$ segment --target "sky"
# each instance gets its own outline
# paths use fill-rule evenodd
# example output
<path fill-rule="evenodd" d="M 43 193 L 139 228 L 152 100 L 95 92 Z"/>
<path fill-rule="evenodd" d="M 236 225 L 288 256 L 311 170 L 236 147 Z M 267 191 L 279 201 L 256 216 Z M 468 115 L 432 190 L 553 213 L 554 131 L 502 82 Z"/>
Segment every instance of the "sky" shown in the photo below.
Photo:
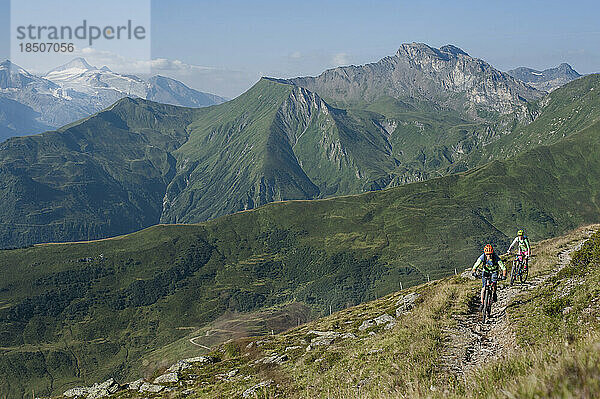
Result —
<path fill-rule="evenodd" d="M 151 11 L 151 38 L 149 59 L 136 62 L 96 48 L 83 49 L 79 52 L 93 65 L 105 64 L 115 71 L 134 72 L 142 65 L 151 69 L 151 73 L 174 77 L 194 88 L 232 98 L 246 90 L 262 76 L 287 77 L 314 75 L 334 66 L 374 62 L 395 52 L 401 43 L 422 42 L 435 47 L 452 44 L 504 71 L 521 65 L 543 70 L 568 61 L 578 72 L 586 74 L 600 71 L 600 1 L 409 1 L 227 1 L 147 0 Z M 9 0 L 0 0 L 0 59 L 10 58 L 10 19 Z M 101 2 L 87 1 L 91 14 Z M 34 0 L 13 0 L 21 3 Z"/>

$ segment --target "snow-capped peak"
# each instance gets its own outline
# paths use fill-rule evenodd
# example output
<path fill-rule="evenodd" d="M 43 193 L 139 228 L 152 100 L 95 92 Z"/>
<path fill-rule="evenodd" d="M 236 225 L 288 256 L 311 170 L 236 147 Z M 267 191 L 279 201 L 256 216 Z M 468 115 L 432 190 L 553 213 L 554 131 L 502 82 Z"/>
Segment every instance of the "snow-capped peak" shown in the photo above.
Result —
<path fill-rule="evenodd" d="M 148 83 L 137 77 L 132 75 L 124 75 L 111 71 L 108 67 L 104 66 L 100 69 L 91 65 L 84 59 L 80 57 L 74 59 L 68 63 L 50 71 L 43 77 L 61 86 L 64 90 L 68 89 L 87 94 L 97 98 L 103 98 L 108 105 L 124 96 L 145 97 L 148 90 Z"/>
<path fill-rule="evenodd" d="M 30 75 L 31 74 L 24 69 L 17 65 L 13 63 L 8 59 L 0 63 L 0 70 L 10 70 L 10 73 L 17 73 L 26 75 Z"/>
<path fill-rule="evenodd" d="M 46 75 L 47 76 L 57 72 L 62 72 L 68 70 L 77 70 L 83 72 L 91 70 L 96 70 L 97 68 L 90 65 L 83 57 L 78 57 L 65 64 L 55 68 L 49 71 Z"/>

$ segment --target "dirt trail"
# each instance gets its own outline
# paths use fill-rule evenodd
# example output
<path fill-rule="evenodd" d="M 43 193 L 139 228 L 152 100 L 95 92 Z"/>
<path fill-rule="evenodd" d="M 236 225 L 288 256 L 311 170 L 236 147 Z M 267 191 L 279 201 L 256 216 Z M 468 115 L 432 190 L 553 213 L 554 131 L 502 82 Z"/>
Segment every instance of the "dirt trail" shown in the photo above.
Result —
<path fill-rule="evenodd" d="M 189 339 L 189 342 L 194 345 L 210 351 L 212 349 L 209 347 L 195 342 L 196 339 L 203 338 L 203 336 L 198 336 Z"/>
<path fill-rule="evenodd" d="M 555 275 L 571 261 L 571 253 L 579 249 L 588 238 L 597 230 L 598 226 L 590 226 L 580 231 L 578 239 L 560 250 L 558 244 L 554 252 L 558 251 L 555 266 L 548 272 L 529 278 L 526 283 L 516 283 L 511 287 L 507 282 L 499 284 L 498 292 L 498 302 L 493 304 L 491 318 L 484 326 L 481 322 L 481 316 L 478 311 L 479 299 L 475 297 L 470 306 L 470 314 L 456 316 L 457 327 L 448 332 L 447 350 L 444 360 L 445 365 L 454 373 L 463 378 L 487 360 L 498 357 L 507 349 L 514 347 L 515 335 L 506 317 L 506 310 L 509 305 L 514 302 L 515 297 L 524 291 L 536 288 Z M 534 270 L 536 263 L 535 258 L 530 264 Z"/>

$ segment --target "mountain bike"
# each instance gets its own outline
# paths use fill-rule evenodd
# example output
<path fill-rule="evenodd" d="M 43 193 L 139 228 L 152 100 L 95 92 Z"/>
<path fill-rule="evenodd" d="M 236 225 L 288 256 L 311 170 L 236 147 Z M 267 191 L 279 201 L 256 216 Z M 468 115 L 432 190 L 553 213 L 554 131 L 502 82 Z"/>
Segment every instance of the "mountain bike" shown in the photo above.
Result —
<path fill-rule="evenodd" d="M 493 282 L 491 278 L 493 273 L 491 272 L 482 271 L 481 273 L 477 272 L 475 275 L 479 278 L 486 277 L 486 284 L 484 288 L 483 306 L 482 313 L 482 322 L 484 325 L 491 315 L 491 305 L 492 307 L 494 289 L 498 282 Z M 502 279 L 499 275 L 498 279 Z"/>
<path fill-rule="evenodd" d="M 528 274 L 528 261 L 521 252 L 515 256 L 513 260 L 511 270 L 510 285 L 512 286 L 518 277 L 522 284 L 527 280 Z"/>

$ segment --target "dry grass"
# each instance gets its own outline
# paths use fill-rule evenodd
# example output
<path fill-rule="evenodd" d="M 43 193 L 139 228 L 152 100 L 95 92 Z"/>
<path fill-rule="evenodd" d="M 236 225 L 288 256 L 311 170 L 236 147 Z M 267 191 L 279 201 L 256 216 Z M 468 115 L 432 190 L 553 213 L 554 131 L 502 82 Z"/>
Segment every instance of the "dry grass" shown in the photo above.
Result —
<path fill-rule="evenodd" d="M 518 338 L 499 358 L 488 362 L 464 376 L 455 374 L 448 366 L 447 343 L 456 326 L 456 316 L 471 313 L 470 303 L 477 295 L 479 283 L 456 276 L 436 281 L 338 312 L 332 315 L 273 336 L 231 341 L 213 353 L 221 358 L 220 362 L 186 371 L 194 376 L 190 398 L 215 398 L 238 397 L 247 389 L 262 381 L 273 380 L 272 386 L 256 391 L 256 398 L 393 398 L 525 398 L 600 397 L 600 304 L 566 315 L 552 311 L 559 292 L 574 278 L 586 278 L 589 284 L 576 285 L 567 296 L 575 308 L 586 305 L 585 300 L 598 292 L 600 284 L 600 263 L 580 276 L 573 270 L 559 274 L 537 287 L 527 290 L 517 297 L 507 313 L 508 324 Z M 590 229 L 600 229 L 600 224 L 586 228 L 578 229 L 562 237 L 537 243 L 534 248 L 536 256 L 531 266 L 532 277 L 556 270 L 559 253 L 579 242 Z M 397 318 L 395 326 L 388 330 L 379 325 L 361 332 L 358 328 L 363 321 L 386 313 L 395 314 L 397 300 L 411 291 L 420 294 L 414 308 Z M 353 333 L 357 338 L 336 339 L 332 345 L 309 351 L 304 350 L 314 335 L 311 330 Z M 281 365 L 254 364 L 255 360 L 274 353 L 287 354 L 289 359 Z M 216 375 L 238 368 L 238 375 L 228 380 L 221 380 Z M 285 350 L 293 345 L 301 348 Z"/>

